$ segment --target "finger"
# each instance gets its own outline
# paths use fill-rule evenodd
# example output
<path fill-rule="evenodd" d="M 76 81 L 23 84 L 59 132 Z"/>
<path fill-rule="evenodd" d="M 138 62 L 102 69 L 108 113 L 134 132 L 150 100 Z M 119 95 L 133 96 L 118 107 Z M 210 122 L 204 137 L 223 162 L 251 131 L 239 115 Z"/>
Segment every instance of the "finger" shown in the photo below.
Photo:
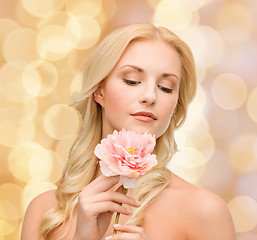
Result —
<path fill-rule="evenodd" d="M 116 203 L 126 204 L 129 205 L 133 207 L 137 207 L 141 206 L 141 203 L 126 195 L 118 192 L 103 192 L 98 194 L 97 194 L 92 197 L 91 197 L 90 201 L 93 202 L 101 202 L 112 201 Z"/>
<path fill-rule="evenodd" d="M 123 188 L 123 185 L 120 183 L 121 184 L 117 189 L 116 191 L 118 192 L 122 192 Z M 125 196 L 127 194 L 128 190 L 128 189 L 125 188 Z"/>
<path fill-rule="evenodd" d="M 85 190 L 88 194 L 89 191 L 92 195 L 93 194 L 101 192 L 107 191 L 113 187 L 113 186 L 119 182 L 119 176 L 115 176 L 107 177 L 103 175 L 101 175 L 89 184 L 83 188 L 81 192 L 83 193 Z"/>
<path fill-rule="evenodd" d="M 105 236 L 105 240 L 133 240 L 131 239 L 136 240 L 142 240 L 145 238 L 142 238 L 139 234 L 135 233 L 119 233 L 114 235 L 106 237 Z"/>
<path fill-rule="evenodd" d="M 113 202 L 109 201 L 107 202 L 102 202 L 91 204 L 88 205 L 83 208 L 85 213 L 86 215 L 91 216 L 96 216 L 100 214 L 100 213 L 111 212 L 111 213 L 118 212 L 125 215 L 129 215 L 132 213 L 127 209 L 125 207 Z"/>
<path fill-rule="evenodd" d="M 138 233 L 143 235 L 144 233 L 144 231 L 142 227 L 140 227 L 128 224 L 121 225 L 119 224 L 114 224 L 114 229 L 120 232 L 134 233 Z"/>

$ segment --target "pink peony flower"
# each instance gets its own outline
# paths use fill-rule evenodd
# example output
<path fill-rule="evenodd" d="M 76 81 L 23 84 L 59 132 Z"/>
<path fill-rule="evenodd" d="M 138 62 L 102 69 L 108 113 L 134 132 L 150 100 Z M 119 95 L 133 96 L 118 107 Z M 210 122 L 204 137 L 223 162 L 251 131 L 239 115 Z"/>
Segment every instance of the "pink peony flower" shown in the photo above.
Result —
<path fill-rule="evenodd" d="M 133 131 L 127 131 L 123 128 L 120 132 L 116 130 L 106 138 L 101 140 L 101 143 L 96 146 L 94 153 L 100 160 L 99 164 L 102 172 L 105 176 L 111 176 L 120 175 L 120 180 L 125 188 L 131 188 L 135 187 L 137 178 L 143 175 L 153 167 L 157 164 L 156 154 L 151 154 L 154 148 L 156 142 L 154 137 L 150 133 L 140 134 Z"/>

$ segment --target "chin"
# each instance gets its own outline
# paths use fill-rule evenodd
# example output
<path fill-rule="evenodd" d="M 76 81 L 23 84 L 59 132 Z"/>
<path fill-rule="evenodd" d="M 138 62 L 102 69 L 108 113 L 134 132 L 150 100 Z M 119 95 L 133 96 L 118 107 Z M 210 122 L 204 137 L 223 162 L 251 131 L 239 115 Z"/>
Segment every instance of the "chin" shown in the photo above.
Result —
<path fill-rule="evenodd" d="M 153 135 L 156 135 L 156 130 L 155 132 L 152 128 L 145 126 L 134 126 L 132 127 L 127 127 L 129 128 L 123 127 L 127 130 L 129 130 L 134 131 L 138 133 L 143 134 L 146 132 L 147 132 Z"/>

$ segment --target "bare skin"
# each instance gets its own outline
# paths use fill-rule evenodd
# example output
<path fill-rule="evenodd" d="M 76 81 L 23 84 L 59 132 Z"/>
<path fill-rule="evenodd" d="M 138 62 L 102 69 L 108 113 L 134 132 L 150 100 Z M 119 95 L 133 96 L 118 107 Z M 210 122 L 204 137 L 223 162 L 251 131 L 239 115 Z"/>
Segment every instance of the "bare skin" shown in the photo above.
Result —
<path fill-rule="evenodd" d="M 125 195 L 121 193 L 118 176 L 106 178 L 98 172 L 98 177 L 88 185 L 83 188 L 79 195 L 78 204 L 74 215 L 70 217 L 71 228 L 68 230 L 69 224 L 53 233 L 50 239 L 57 240 L 67 231 L 69 232 L 61 240 L 99 240 L 109 236 L 107 239 L 130 240 L 221 240 L 236 240 L 232 220 L 225 203 L 216 195 L 206 190 L 200 189 L 188 183 L 177 176 L 173 175 L 169 184 L 147 208 L 144 213 L 144 221 L 143 226 L 134 226 L 125 224 L 130 215 L 127 209 L 140 206 L 132 197 L 131 190 Z M 179 55 L 173 47 L 162 41 L 139 40 L 131 42 L 126 50 L 106 80 L 94 93 L 94 100 L 102 106 L 102 138 L 113 132 L 123 128 L 141 133 L 150 132 L 158 138 L 165 132 L 176 109 L 178 99 L 181 74 L 181 64 Z M 28 208 L 25 216 L 22 234 L 22 240 L 34 240 L 38 238 L 38 231 L 43 214 L 49 209 L 57 204 L 54 191 L 50 191 L 35 198 Z M 115 227 L 119 233 L 112 236 L 114 219 L 116 211 L 121 213 L 120 223 L 121 227 Z"/>
<path fill-rule="evenodd" d="M 100 176 L 88 186 L 82 190 L 77 210 L 71 218 L 71 227 L 67 235 L 61 239 L 87 239 L 98 240 L 112 235 L 114 219 L 117 211 L 121 212 L 119 223 L 122 227 L 115 227 L 120 232 L 109 239 L 142 239 L 155 240 L 159 239 L 168 240 L 235 240 L 236 238 L 231 217 L 226 205 L 222 199 L 216 195 L 206 190 L 200 189 L 183 180 L 177 176 L 173 174 L 172 180 L 165 190 L 147 207 L 144 217 L 144 223 L 142 227 L 138 227 L 125 224 L 130 215 L 126 210 L 133 206 L 139 206 L 131 197 L 131 191 L 128 191 L 126 197 L 121 193 L 119 188 L 115 193 L 113 188 L 106 191 L 106 187 L 117 187 L 118 177 L 111 177 L 107 179 L 105 176 Z M 44 213 L 49 209 L 57 204 L 55 196 L 55 190 L 40 195 L 32 201 L 27 211 L 25 216 L 22 234 L 22 240 L 33 240 L 37 239 L 38 230 L 41 219 Z M 56 231 L 52 234 L 51 239 L 58 239 L 68 228 L 68 224 L 65 227 Z M 123 206 L 118 205 L 116 202 L 122 202 Z M 102 186 L 105 181 L 106 185 Z"/>

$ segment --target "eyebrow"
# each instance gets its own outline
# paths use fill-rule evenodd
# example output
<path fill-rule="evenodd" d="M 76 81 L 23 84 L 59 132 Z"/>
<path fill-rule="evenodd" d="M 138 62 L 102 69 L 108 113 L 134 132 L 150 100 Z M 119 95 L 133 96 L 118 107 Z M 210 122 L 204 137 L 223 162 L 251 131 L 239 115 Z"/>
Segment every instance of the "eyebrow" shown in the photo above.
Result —
<path fill-rule="evenodd" d="M 145 71 L 141 68 L 137 66 L 133 65 L 126 65 L 122 66 L 119 68 L 130 67 L 138 71 L 139 72 L 143 72 Z"/>
<path fill-rule="evenodd" d="M 171 73 L 163 73 L 162 76 L 165 77 L 176 77 L 179 81 L 179 77 L 175 74 Z"/>
<path fill-rule="evenodd" d="M 126 65 L 122 66 L 119 68 L 130 67 L 138 71 L 138 72 L 142 72 L 143 73 L 144 71 L 145 70 L 140 67 L 135 65 Z M 179 81 L 179 77 L 175 74 L 171 73 L 164 73 L 163 72 L 162 77 L 166 78 L 167 77 L 176 77 Z"/>

